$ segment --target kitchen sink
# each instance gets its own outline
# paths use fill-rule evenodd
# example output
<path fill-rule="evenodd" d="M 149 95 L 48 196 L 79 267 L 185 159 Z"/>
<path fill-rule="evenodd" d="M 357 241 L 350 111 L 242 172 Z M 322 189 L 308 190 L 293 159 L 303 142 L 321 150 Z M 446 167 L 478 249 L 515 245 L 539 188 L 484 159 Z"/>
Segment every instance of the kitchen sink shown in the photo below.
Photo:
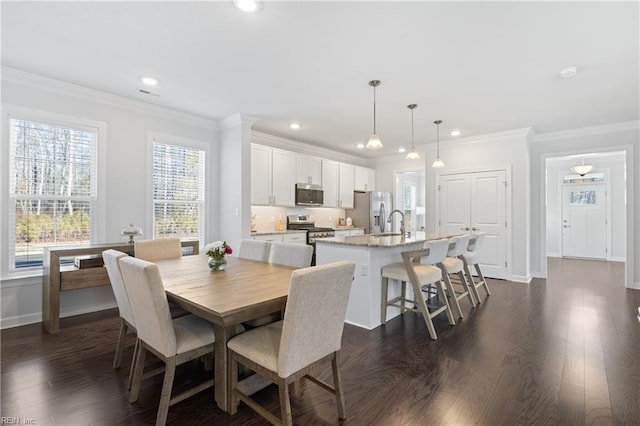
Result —
<path fill-rule="evenodd" d="M 396 236 L 401 236 L 401 234 L 399 233 L 380 233 L 378 234 L 371 234 L 371 236 L 375 237 L 379 237 Z"/>

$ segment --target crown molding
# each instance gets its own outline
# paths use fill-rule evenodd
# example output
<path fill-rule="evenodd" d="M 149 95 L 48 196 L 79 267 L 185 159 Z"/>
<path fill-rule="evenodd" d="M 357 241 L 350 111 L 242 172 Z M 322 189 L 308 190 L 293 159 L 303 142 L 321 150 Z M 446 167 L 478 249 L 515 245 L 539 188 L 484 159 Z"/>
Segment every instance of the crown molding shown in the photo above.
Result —
<path fill-rule="evenodd" d="M 13 83 L 23 85 L 41 90 L 74 97 L 88 101 L 95 102 L 118 108 L 122 108 L 184 123 L 209 129 L 218 130 L 218 121 L 213 119 L 199 116 L 180 111 L 143 102 L 74 84 L 8 67 L 2 65 L 0 69 L 2 80 Z"/>
<path fill-rule="evenodd" d="M 580 137 L 595 135 L 640 129 L 640 121 L 636 120 L 629 121 L 595 126 L 593 126 L 566 130 L 554 132 L 542 133 L 537 134 L 533 139 L 533 143 Z"/>
<path fill-rule="evenodd" d="M 499 140 L 514 138 L 523 138 L 529 141 L 535 133 L 534 129 L 531 127 L 526 127 L 524 128 L 512 129 L 503 131 L 473 136 L 469 136 L 462 138 L 448 139 L 440 140 L 440 148 L 443 148 L 442 144 L 446 142 L 446 146 L 465 145 L 482 143 Z M 436 142 L 432 142 L 425 144 L 416 144 L 416 148 L 420 151 L 421 147 L 425 150 L 435 149 Z"/>
<path fill-rule="evenodd" d="M 362 158 L 336 151 L 302 142 L 268 134 L 253 129 L 252 134 L 252 142 L 276 148 L 284 149 L 298 153 L 319 157 L 325 159 L 368 167 L 368 161 Z"/>
<path fill-rule="evenodd" d="M 241 113 L 236 113 L 231 115 L 220 120 L 218 122 L 220 130 L 227 129 L 237 127 L 242 125 L 251 126 L 258 120 L 258 117 L 249 114 Z"/>

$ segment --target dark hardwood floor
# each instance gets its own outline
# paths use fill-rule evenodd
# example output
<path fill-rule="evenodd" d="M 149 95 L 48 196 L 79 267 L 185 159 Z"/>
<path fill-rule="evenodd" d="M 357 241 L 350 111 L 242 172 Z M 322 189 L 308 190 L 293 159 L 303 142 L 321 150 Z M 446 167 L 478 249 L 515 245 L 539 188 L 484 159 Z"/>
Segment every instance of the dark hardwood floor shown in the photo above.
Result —
<path fill-rule="evenodd" d="M 530 285 L 490 280 L 492 296 L 474 310 L 464 301 L 465 319 L 452 328 L 442 316 L 435 321 L 440 340 L 430 341 L 423 320 L 413 313 L 391 320 L 386 326 L 370 331 L 347 325 L 344 332 L 341 366 L 347 409 L 346 424 L 361 425 L 517 425 L 640 424 L 640 323 L 637 319 L 640 291 L 624 289 L 622 263 L 559 259 L 549 259 L 549 279 L 535 279 Z M 39 324 L 1 331 L 1 415 L 34 420 L 34 424 L 95 425 L 154 424 L 161 385 L 161 375 L 144 382 L 138 404 L 127 403 L 127 377 L 132 348 L 125 351 L 122 371 L 113 371 L 111 366 L 118 330 L 117 312 L 112 310 L 62 320 L 62 331 L 56 335 L 47 335 Z M 241 403 L 237 416 L 231 417 L 215 407 L 212 391 L 205 391 L 169 409 L 168 424 L 258 425 L 266 423 Z M 292 411 L 295 424 L 338 424 L 335 399 L 314 384 L 303 381 L 292 386 Z M 177 382 L 184 383 L 207 376 L 196 362 L 178 371 Z M 272 386 L 255 395 L 278 414 L 277 390 Z M 330 381 L 329 366 L 318 375 Z"/>

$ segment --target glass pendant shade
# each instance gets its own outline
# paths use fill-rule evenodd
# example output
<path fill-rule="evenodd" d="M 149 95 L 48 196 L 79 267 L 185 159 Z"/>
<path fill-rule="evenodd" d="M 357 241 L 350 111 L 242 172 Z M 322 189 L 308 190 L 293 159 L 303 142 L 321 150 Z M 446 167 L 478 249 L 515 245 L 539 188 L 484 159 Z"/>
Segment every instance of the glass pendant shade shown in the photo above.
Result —
<path fill-rule="evenodd" d="M 594 169 L 594 165 L 590 164 L 586 164 L 584 163 L 584 159 L 582 159 L 582 164 L 580 165 L 573 166 L 571 169 L 572 172 L 577 174 L 581 176 L 583 176 L 590 172 Z"/>
<path fill-rule="evenodd" d="M 442 122 L 442 120 L 437 120 L 433 122 L 435 123 L 437 127 L 437 155 L 432 164 L 432 168 L 442 168 L 444 167 L 444 163 L 440 157 L 439 152 L 439 126 Z"/>
<path fill-rule="evenodd" d="M 383 148 L 383 145 L 380 138 L 377 134 L 376 129 L 376 87 L 382 83 L 378 80 L 371 80 L 368 84 L 373 87 L 374 98 L 373 105 L 373 132 L 368 141 L 365 148 L 375 150 Z"/>
<path fill-rule="evenodd" d="M 407 160 L 415 160 L 420 159 L 420 156 L 414 146 L 413 148 L 411 148 L 406 157 Z"/>
<path fill-rule="evenodd" d="M 375 133 L 370 136 L 370 137 L 366 145 L 366 148 L 371 149 L 380 149 L 384 146 L 383 145 L 379 136 Z"/>
<path fill-rule="evenodd" d="M 435 168 L 442 168 L 444 167 L 444 163 L 439 156 L 435 158 L 433 164 L 432 162 L 432 167 Z"/>
<path fill-rule="evenodd" d="M 413 111 L 417 106 L 417 104 L 411 104 L 406 107 L 409 108 L 411 112 L 411 148 L 408 153 L 406 157 L 407 160 L 415 160 L 420 159 L 420 156 L 415 147 L 414 142 L 414 122 Z"/>

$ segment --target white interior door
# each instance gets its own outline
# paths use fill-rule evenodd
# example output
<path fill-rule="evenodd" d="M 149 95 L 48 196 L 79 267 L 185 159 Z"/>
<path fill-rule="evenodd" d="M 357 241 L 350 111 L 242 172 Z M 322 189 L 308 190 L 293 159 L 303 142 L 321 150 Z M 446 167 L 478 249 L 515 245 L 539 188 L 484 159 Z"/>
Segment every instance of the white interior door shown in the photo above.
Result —
<path fill-rule="evenodd" d="M 563 247 L 562 252 L 563 256 L 602 259 L 606 259 L 606 189 L 604 184 L 583 184 L 579 185 L 563 185 L 563 222 L 562 226 L 563 240 Z"/>
<path fill-rule="evenodd" d="M 507 238 L 506 217 L 506 178 L 504 170 L 441 175 L 439 181 L 439 219 L 440 233 L 444 235 L 479 232 L 485 233 L 485 238 L 480 254 L 480 266 L 485 276 L 495 278 L 505 279 L 507 275 L 506 270 L 506 242 Z"/>

